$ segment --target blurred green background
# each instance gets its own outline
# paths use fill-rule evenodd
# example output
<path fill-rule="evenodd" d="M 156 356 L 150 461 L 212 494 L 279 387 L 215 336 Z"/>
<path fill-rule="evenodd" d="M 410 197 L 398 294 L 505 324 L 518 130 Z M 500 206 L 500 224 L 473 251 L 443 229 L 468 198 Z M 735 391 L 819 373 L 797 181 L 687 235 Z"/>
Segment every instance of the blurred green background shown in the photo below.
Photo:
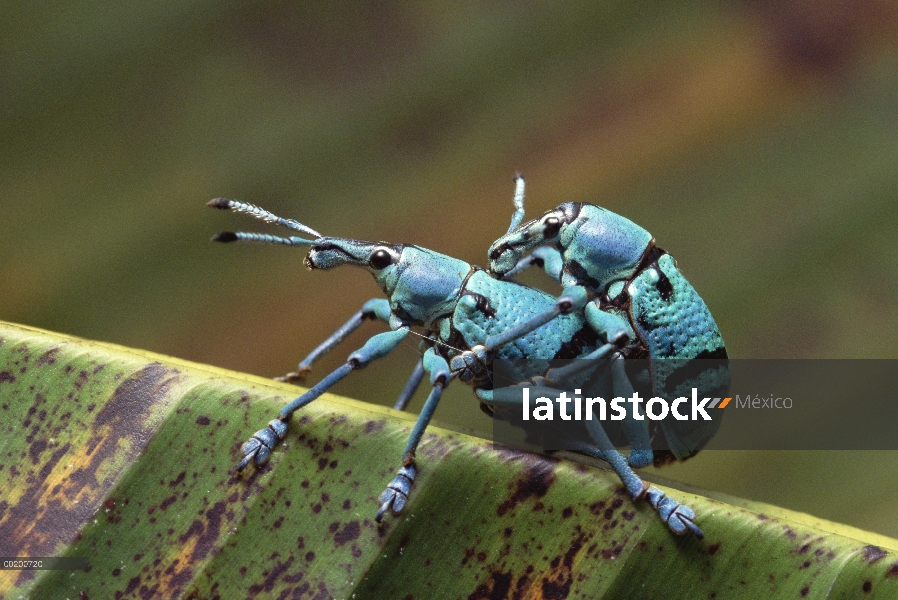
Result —
<path fill-rule="evenodd" d="M 267 376 L 281 375 L 379 289 L 368 275 L 351 269 L 310 273 L 302 265 L 303 251 L 280 247 L 220 246 L 207 241 L 218 230 L 276 231 L 257 221 L 204 208 L 207 199 L 222 196 L 251 201 L 331 235 L 415 243 L 482 265 L 490 242 L 507 230 L 515 171 L 526 173 L 531 217 L 571 199 L 601 204 L 644 225 L 677 260 L 716 316 L 731 357 L 896 358 L 898 250 L 898 5 L 886 1 L 750 2 L 432 2 L 85 2 L 1 2 L 0 56 L 0 318 Z M 667 477 L 897 536 L 898 452 L 709 452 L 662 472 Z M 416 344 L 411 341 L 394 355 L 339 384 L 335 393 L 391 405 L 416 359 Z M 372 324 L 316 369 L 315 378 L 337 365 L 378 326 Z M 480 416 L 470 390 L 457 384 L 452 392 Z M 525 280 L 546 286 L 538 273 Z"/>

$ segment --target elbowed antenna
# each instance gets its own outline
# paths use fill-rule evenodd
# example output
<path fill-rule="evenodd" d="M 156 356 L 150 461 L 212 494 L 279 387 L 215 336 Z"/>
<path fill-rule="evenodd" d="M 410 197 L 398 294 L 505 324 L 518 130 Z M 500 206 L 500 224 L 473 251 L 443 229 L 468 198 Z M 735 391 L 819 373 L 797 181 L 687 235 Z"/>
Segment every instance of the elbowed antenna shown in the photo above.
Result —
<path fill-rule="evenodd" d="M 236 212 L 242 212 L 261 220 L 313 235 L 317 240 L 310 240 L 296 236 L 292 236 L 288 238 L 266 234 L 239 232 L 222 232 L 212 237 L 212 241 L 223 242 L 246 241 L 250 242 L 296 246 L 311 245 L 323 236 L 315 230 L 292 219 L 286 219 L 279 217 L 268 211 L 251 204 L 223 198 L 217 198 L 208 202 L 206 205 L 214 208 L 232 210 Z"/>
<path fill-rule="evenodd" d="M 514 229 L 518 227 L 523 220 L 525 215 L 524 208 L 524 202 L 525 182 L 522 174 L 518 173 L 515 178 L 515 191 L 513 201 L 516 210 L 515 211 L 512 216 L 511 223 L 507 233 L 511 233 Z"/>

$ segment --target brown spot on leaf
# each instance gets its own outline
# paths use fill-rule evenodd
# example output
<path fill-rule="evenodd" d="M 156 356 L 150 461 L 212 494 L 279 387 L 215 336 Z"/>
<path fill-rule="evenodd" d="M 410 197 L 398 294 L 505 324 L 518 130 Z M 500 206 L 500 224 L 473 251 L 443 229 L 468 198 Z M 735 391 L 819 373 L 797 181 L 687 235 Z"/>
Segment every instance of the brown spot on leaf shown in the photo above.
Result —
<path fill-rule="evenodd" d="M 293 557 L 289 557 L 285 562 L 278 562 L 267 574 L 264 580 L 259 583 L 251 585 L 248 590 L 248 594 L 250 598 L 254 598 L 261 592 L 269 592 L 273 591 L 276 581 L 291 565 L 293 561 Z"/>
<path fill-rule="evenodd" d="M 56 355 L 60 349 L 58 345 L 55 347 L 51 348 L 39 357 L 35 364 L 37 366 L 41 366 L 45 364 L 52 365 L 56 360 Z"/>
<path fill-rule="evenodd" d="M 525 469 L 513 484 L 514 488 L 512 495 L 499 506 L 497 512 L 500 517 L 507 512 L 531 497 L 542 498 L 548 492 L 549 488 L 555 480 L 555 461 L 537 455 L 527 454 L 525 459 Z"/>
<path fill-rule="evenodd" d="M 877 546 L 873 545 L 867 545 L 862 550 L 862 554 L 865 561 L 871 564 L 874 563 L 888 555 L 889 553 Z"/>
<path fill-rule="evenodd" d="M 468 600 L 501 600 L 507 598 L 511 588 L 512 578 L 512 572 L 493 571 L 486 582 L 482 583 L 468 596 Z"/>
<path fill-rule="evenodd" d="M 369 434 L 377 432 L 383 429 L 386 424 L 386 419 L 374 421 L 368 421 L 365 426 L 364 430 L 365 434 Z"/>
<path fill-rule="evenodd" d="M 335 533 L 334 538 L 335 547 L 341 546 L 348 542 L 356 540 L 360 535 L 361 531 L 361 527 L 358 520 L 355 520 L 348 523 L 340 530 Z"/>

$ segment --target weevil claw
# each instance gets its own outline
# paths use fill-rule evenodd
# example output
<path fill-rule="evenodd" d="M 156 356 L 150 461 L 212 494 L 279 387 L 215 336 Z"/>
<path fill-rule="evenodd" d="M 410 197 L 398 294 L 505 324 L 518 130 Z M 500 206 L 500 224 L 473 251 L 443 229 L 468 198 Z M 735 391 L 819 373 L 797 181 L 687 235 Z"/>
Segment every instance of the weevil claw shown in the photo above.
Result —
<path fill-rule="evenodd" d="M 243 470 L 246 466 L 255 456 L 255 452 L 248 454 L 240 461 L 236 467 L 236 469 L 238 472 Z"/>
<path fill-rule="evenodd" d="M 380 497 L 381 506 L 375 517 L 375 521 L 380 522 L 385 514 L 390 511 L 394 514 L 400 513 L 406 504 L 410 489 L 416 475 L 416 468 L 413 462 L 400 468 L 396 476 L 390 483 Z"/>
<path fill-rule="evenodd" d="M 261 466 L 267 462 L 274 447 L 285 435 L 287 430 L 287 424 L 279 419 L 276 419 L 269 422 L 268 427 L 258 431 L 242 446 L 241 450 L 245 457 L 240 461 L 236 467 L 237 471 L 241 471 L 252 461 Z"/>
<path fill-rule="evenodd" d="M 657 488 L 649 487 L 646 492 L 646 496 L 651 505 L 657 510 L 662 519 L 674 533 L 681 535 L 690 530 L 699 540 L 704 537 L 702 530 L 694 523 L 695 513 L 691 508 L 674 500 Z"/>
<path fill-rule="evenodd" d="M 301 383 L 305 382 L 306 376 L 311 372 L 312 368 L 307 366 L 294 371 L 290 372 L 283 376 L 274 377 L 273 379 L 278 382 L 297 383 Z"/>

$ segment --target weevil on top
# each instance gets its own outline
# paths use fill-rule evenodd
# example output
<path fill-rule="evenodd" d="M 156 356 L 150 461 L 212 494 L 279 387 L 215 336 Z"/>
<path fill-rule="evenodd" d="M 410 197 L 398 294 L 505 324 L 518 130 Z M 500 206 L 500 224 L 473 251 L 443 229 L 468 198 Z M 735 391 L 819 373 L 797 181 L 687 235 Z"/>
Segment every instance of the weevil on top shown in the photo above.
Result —
<path fill-rule="evenodd" d="M 390 330 L 373 336 L 342 365 L 281 409 L 279 417 L 254 434 L 242 447 L 243 457 L 236 469 L 267 463 L 274 445 L 286 435 L 291 415 L 353 372 L 394 350 L 416 326 L 423 330 L 425 348 L 394 408 L 402 411 L 427 373 L 431 390 L 406 444 L 396 475 L 381 496 L 377 522 L 389 512 L 397 514 L 405 507 L 417 472 L 416 451 L 446 386 L 456 378 L 472 386 L 475 395 L 487 408 L 500 406 L 511 398 L 504 388 L 493 389 L 492 359 L 526 360 L 522 378 L 548 386 L 553 381 L 540 360 L 585 358 L 608 362 L 615 395 L 626 396 L 634 393 L 624 372 L 624 358 L 697 358 L 726 356 L 720 333 L 708 309 L 665 252 L 656 247 L 649 232 L 619 215 L 589 204 L 567 203 L 524 225 L 524 179 L 518 175 L 514 197 L 515 209 L 508 232 L 491 245 L 489 271 L 419 246 L 325 236 L 294 220 L 284 219 L 254 205 L 227 199 L 213 199 L 208 206 L 241 212 L 309 236 L 280 237 L 267 234 L 222 232 L 212 239 L 221 242 L 242 241 L 308 247 L 305 265 L 314 270 L 353 264 L 370 272 L 387 298 L 369 299 L 351 318 L 308 355 L 286 379 L 295 381 L 307 375 L 316 360 L 331 350 L 366 320 L 381 320 Z M 631 449 L 627 459 L 616 450 L 598 419 L 585 423 L 590 441 L 579 445 L 574 451 L 609 462 L 634 500 L 646 498 L 673 532 L 703 535 L 692 510 L 642 481 L 631 469 L 651 464 L 654 454 L 647 422 L 627 420 L 622 425 Z M 513 276 L 531 265 L 539 265 L 564 288 L 558 297 L 513 281 Z M 689 457 L 707 440 L 680 440 L 676 431 L 665 431 L 675 458 Z M 653 377 L 670 375 L 653 366 Z"/>

